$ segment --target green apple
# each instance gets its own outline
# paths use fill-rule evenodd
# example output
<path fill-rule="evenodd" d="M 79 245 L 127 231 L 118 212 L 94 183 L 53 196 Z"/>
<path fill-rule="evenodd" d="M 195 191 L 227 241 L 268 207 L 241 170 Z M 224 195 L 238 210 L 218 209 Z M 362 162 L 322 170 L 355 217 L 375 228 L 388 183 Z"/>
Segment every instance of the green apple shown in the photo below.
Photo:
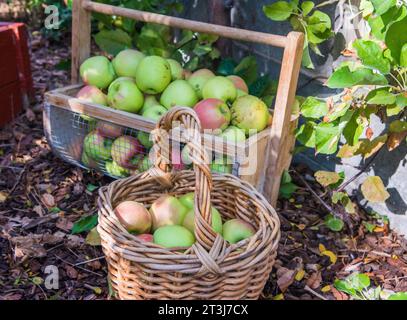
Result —
<path fill-rule="evenodd" d="M 168 85 L 171 81 L 171 69 L 170 65 L 167 60 L 161 57 L 157 56 L 148 56 L 141 60 L 137 68 L 136 73 L 136 82 L 139 89 L 145 93 L 150 94 L 157 94 L 163 92 Z"/>
<path fill-rule="evenodd" d="M 112 148 L 113 140 L 107 138 L 102 136 L 101 134 L 96 131 L 93 131 L 87 135 L 84 140 L 84 150 L 87 155 L 95 160 L 109 160 L 111 157 L 111 152 Z"/>
<path fill-rule="evenodd" d="M 177 61 L 173 59 L 167 59 L 167 61 L 170 65 L 171 71 L 172 81 L 184 79 L 184 71 L 180 63 Z"/>
<path fill-rule="evenodd" d="M 109 104 L 116 109 L 133 113 L 137 113 L 142 107 L 144 102 L 144 96 L 138 88 L 134 81 L 130 80 L 125 80 L 117 81 L 109 86 L 108 97 Z"/>
<path fill-rule="evenodd" d="M 96 130 L 103 136 L 113 139 L 118 137 L 122 135 L 123 129 L 122 127 L 112 123 L 104 121 L 98 121 L 96 125 Z"/>
<path fill-rule="evenodd" d="M 237 89 L 237 98 L 244 96 L 246 96 L 249 94 L 239 89 Z"/>
<path fill-rule="evenodd" d="M 182 205 L 180 201 L 176 197 L 168 195 L 163 195 L 155 201 L 153 203 L 151 206 L 150 211 L 153 221 L 153 230 L 157 230 L 159 228 L 163 226 L 170 225 L 180 225 L 184 219 L 188 209 Z"/>
<path fill-rule="evenodd" d="M 194 207 L 194 192 L 190 192 L 190 193 L 185 194 L 178 198 L 181 203 L 187 208 L 189 209 L 193 209 Z"/>
<path fill-rule="evenodd" d="M 151 140 L 150 139 L 150 133 L 141 131 L 139 131 L 137 135 L 137 138 L 140 142 L 145 148 L 149 149 L 153 146 L 154 142 Z"/>
<path fill-rule="evenodd" d="M 216 76 L 216 77 L 209 79 L 204 86 L 202 90 L 203 97 L 204 99 L 213 98 L 219 99 L 225 102 L 233 103 L 235 101 L 237 94 L 237 90 L 231 80 L 225 77 L 221 76 Z"/>
<path fill-rule="evenodd" d="M 120 77 L 129 77 L 136 78 L 136 70 L 139 63 L 145 56 L 144 54 L 139 51 L 131 49 L 127 49 L 118 53 L 116 57 L 112 61 L 113 66 L 116 74 Z"/>
<path fill-rule="evenodd" d="M 167 111 L 167 110 L 164 106 L 158 105 L 154 105 L 147 109 L 143 112 L 142 116 L 151 120 L 158 121 Z"/>
<path fill-rule="evenodd" d="M 245 131 L 242 130 L 235 126 L 229 126 L 222 132 L 220 136 L 224 138 L 228 142 L 236 143 L 243 142 L 246 140 Z"/>
<path fill-rule="evenodd" d="M 232 119 L 231 124 L 245 131 L 246 136 L 247 134 L 248 136 L 251 130 L 255 130 L 257 132 L 261 131 L 266 128 L 269 120 L 269 113 L 268 109 L 266 105 L 263 101 L 256 97 L 251 95 L 247 95 L 239 98 L 234 102 L 231 111 L 232 115 Z"/>
<path fill-rule="evenodd" d="M 143 114 L 143 112 L 152 106 L 159 105 L 161 104 L 157 101 L 157 100 L 156 96 L 152 95 L 145 95 L 144 99 L 144 103 L 142 108 L 139 110 L 139 114 Z"/>
<path fill-rule="evenodd" d="M 84 83 L 95 86 L 100 89 L 104 89 L 108 87 L 110 83 L 114 80 L 116 76 L 112 63 L 106 57 L 102 56 L 96 56 L 87 59 L 81 64 L 80 69 L 80 74 Z"/>
<path fill-rule="evenodd" d="M 106 161 L 105 165 L 105 169 L 108 174 L 115 177 L 126 177 L 130 175 L 130 170 L 119 165 L 114 161 Z"/>
<path fill-rule="evenodd" d="M 149 232 L 151 228 L 152 222 L 151 216 L 149 212 L 142 204 L 135 201 L 123 201 L 113 210 L 122 225 L 130 232 L 133 232 L 139 234 L 143 234 Z"/>
<path fill-rule="evenodd" d="M 255 230 L 254 229 L 250 224 L 240 219 L 233 219 L 226 221 L 223 226 L 222 234 L 225 240 L 232 244 L 234 244 L 240 241 L 250 237 L 255 234 Z"/>
<path fill-rule="evenodd" d="M 195 242 L 195 238 L 193 234 L 187 229 L 181 226 L 177 225 L 168 225 L 159 228 L 154 232 L 153 237 L 154 243 L 162 246 L 168 248 L 184 247 L 188 247 L 192 246 Z"/>
<path fill-rule="evenodd" d="M 160 101 L 161 104 L 168 109 L 174 106 L 178 106 L 193 107 L 197 103 L 198 99 L 196 94 L 192 86 L 185 80 L 176 80 L 169 85 L 164 91 L 161 96 Z"/>
<path fill-rule="evenodd" d="M 138 162 L 138 169 L 140 172 L 144 172 L 150 169 L 152 166 L 153 165 L 148 155 L 144 157 Z"/>
<path fill-rule="evenodd" d="M 86 166 L 88 168 L 93 169 L 97 169 L 99 166 L 97 162 L 88 156 L 86 152 L 82 152 L 81 160 L 82 164 Z"/>
<path fill-rule="evenodd" d="M 216 233 L 222 234 L 222 219 L 220 214 L 218 210 L 214 207 L 212 207 L 211 210 L 211 218 L 212 222 L 211 225 L 213 229 Z M 189 210 L 185 217 L 182 225 L 193 233 L 194 233 L 195 227 L 195 214 L 194 209 L 190 209 L 192 210 Z"/>
<path fill-rule="evenodd" d="M 204 86 L 207 82 L 210 79 L 215 77 L 215 75 L 211 70 L 207 69 L 201 69 L 196 71 L 186 78 L 188 81 L 192 86 L 196 92 L 198 99 L 202 99 L 202 90 Z"/>
<path fill-rule="evenodd" d="M 232 165 L 230 164 L 215 163 L 211 163 L 210 166 L 211 172 L 218 173 L 227 174 L 231 174 L 232 172 Z"/>

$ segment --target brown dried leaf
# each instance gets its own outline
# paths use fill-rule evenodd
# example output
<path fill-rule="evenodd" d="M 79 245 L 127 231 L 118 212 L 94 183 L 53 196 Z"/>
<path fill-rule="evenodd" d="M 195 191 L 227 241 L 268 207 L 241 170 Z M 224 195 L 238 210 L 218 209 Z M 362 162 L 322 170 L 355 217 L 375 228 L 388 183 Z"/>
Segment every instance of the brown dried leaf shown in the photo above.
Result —
<path fill-rule="evenodd" d="M 284 267 L 282 267 L 277 270 L 277 284 L 281 291 L 284 292 L 286 291 L 289 286 L 293 283 L 295 279 L 296 272 L 295 270 L 291 270 Z"/>
<path fill-rule="evenodd" d="M 313 289 L 318 289 L 316 288 L 320 287 L 322 280 L 321 272 L 317 271 L 319 272 L 312 273 L 308 279 L 306 283 L 309 287 Z"/>
<path fill-rule="evenodd" d="M 405 132 L 394 133 L 390 133 L 387 142 L 387 147 L 389 151 L 392 151 L 398 147 L 407 136 L 407 131 L 403 131 Z"/>
<path fill-rule="evenodd" d="M 55 201 L 54 197 L 50 194 L 48 193 L 46 193 L 42 195 L 42 199 L 44 204 L 49 208 L 55 207 Z"/>

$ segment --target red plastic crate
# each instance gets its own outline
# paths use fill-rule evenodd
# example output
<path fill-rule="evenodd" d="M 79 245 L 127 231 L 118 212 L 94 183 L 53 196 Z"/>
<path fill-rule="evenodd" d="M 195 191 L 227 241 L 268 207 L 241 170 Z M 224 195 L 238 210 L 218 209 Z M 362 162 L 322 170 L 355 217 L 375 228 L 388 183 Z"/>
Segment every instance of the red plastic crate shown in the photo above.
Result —
<path fill-rule="evenodd" d="M 33 86 L 29 56 L 27 31 L 25 25 L 21 23 L 12 23 L 0 22 L 0 126 L 12 120 L 22 109 L 24 103 L 28 103 L 34 96 Z"/>

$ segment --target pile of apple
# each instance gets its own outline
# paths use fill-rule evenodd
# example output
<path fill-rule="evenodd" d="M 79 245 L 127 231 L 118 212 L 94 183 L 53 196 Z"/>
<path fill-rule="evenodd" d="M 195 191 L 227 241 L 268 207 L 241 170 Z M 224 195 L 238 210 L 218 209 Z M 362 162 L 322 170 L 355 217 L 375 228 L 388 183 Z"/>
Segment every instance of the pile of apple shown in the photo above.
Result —
<path fill-rule="evenodd" d="M 213 130 L 229 142 L 243 142 L 250 133 L 262 131 L 270 124 L 272 118 L 265 103 L 257 97 L 248 94 L 248 87 L 243 79 L 235 75 L 224 77 L 215 75 L 210 69 L 201 69 L 192 73 L 184 69 L 176 60 L 163 58 L 158 56 L 147 56 L 136 50 L 128 49 L 119 53 L 112 61 L 103 56 L 95 56 L 84 61 L 80 68 L 80 73 L 85 86 L 78 92 L 77 98 L 123 111 L 138 114 L 146 118 L 156 121 L 168 110 L 175 106 L 191 107 L 195 110 L 200 120 L 202 128 Z M 145 132 L 139 132 L 136 137 L 124 135 L 121 127 L 104 122 L 92 124 L 92 130 L 84 140 L 84 151 L 81 162 L 90 167 L 95 167 L 97 161 L 106 161 L 105 166 L 106 171 L 115 176 L 126 176 L 135 171 L 139 172 L 149 168 L 149 159 L 143 156 L 152 145 L 149 134 Z M 230 173 L 232 167 L 222 164 L 212 165 L 212 170 Z"/>
<path fill-rule="evenodd" d="M 193 245 L 195 241 L 194 230 L 194 193 L 188 193 L 178 198 L 170 195 L 164 195 L 153 202 L 149 210 L 140 203 L 133 201 L 125 201 L 120 203 L 114 210 L 114 211 L 120 222 L 130 233 L 136 234 L 138 238 L 144 241 L 153 242 L 166 248 L 189 247 Z M 252 236 L 255 232 L 254 228 L 246 222 L 240 219 L 232 219 L 223 223 L 222 218 L 218 210 L 212 206 L 212 227 L 214 231 L 222 236 L 229 243 L 233 244 Z"/>

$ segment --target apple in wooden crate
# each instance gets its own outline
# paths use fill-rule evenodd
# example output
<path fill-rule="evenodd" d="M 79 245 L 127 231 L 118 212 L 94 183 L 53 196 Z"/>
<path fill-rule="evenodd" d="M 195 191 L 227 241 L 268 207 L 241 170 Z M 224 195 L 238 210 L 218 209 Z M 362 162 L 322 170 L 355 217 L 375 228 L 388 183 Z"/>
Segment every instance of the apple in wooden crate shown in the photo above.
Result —
<path fill-rule="evenodd" d="M 132 136 L 125 135 L 116 139 L 113 143 L 111 149 L 111 154 L 114 161 L 119 165 L 126 168 L 136 168 L 137 164 L 132 160 L 138 155 L 143 155 L 145 150 L 141 144 L 136 138 Z"/>
<path fill-rule="evenodd" d="M 103 56 L 95 56 L 87 59 L 81 64 L 80 69 L 80 74 L 84 83 L 95 86 L 100 89 L 104 89 L 108 87 L 112 81 L 116 78 L 116 75 L 112 64 L 109 59 Z"/>
<path fill-rule="evenodd" d="M 127 49 L 118 53 L 112 61 L 113 66 L 117 76 L 122 77 L 129 77 L 136 78 L 136 73 L 137 67 L 139 63 L 145 56 L 142 52 L 132 49 Z"/>

